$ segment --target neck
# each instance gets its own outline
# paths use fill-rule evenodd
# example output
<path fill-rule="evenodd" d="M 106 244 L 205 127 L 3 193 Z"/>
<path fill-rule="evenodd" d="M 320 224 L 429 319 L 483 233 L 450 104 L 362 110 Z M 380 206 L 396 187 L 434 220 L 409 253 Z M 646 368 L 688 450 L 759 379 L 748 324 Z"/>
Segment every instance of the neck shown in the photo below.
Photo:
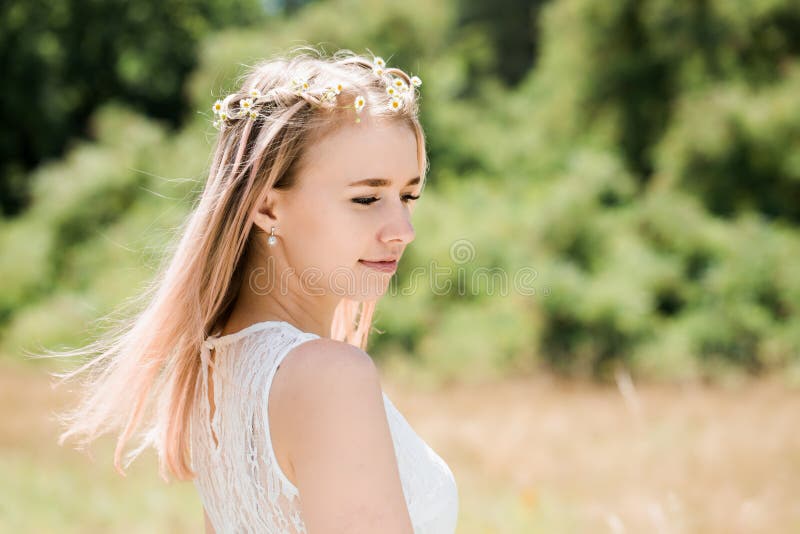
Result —
<path fill-rule="evenodd" d="M 285 321 L 305 332 L 313 333 L 321 337 L 329 338 L 331 334 L 331 326 L 336 308 L 342 297 L 327 295 L 312 295 L 300 285 L 296 277 L 291 277 L 273 284 L 259 283 L 259 278 L 263 281 L 267 277 L 262 275 L 262 271 L 257 269 L 247 269 L 238 292 L 234 307 L 222 331 L 223 335 L 236 332 L 254 323 L 273 320 Z"/>

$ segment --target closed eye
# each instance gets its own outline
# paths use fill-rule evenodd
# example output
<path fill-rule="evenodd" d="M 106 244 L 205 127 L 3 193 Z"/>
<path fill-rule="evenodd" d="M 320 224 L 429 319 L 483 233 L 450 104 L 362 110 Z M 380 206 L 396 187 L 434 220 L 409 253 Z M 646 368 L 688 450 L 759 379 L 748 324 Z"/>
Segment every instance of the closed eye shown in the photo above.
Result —
<path fill-rule="evenodd" d="M 353 202 L 358 204 L 367 205 L 371 204 L 380 199 L 377 197 L 361 197 L 352 199 Z M 419 198 L 419 195 L 415 196 L 410 194 L 407 194 L 402 197 L 404 202 L 408 203 L 412 200 L 415 200 Z"/>

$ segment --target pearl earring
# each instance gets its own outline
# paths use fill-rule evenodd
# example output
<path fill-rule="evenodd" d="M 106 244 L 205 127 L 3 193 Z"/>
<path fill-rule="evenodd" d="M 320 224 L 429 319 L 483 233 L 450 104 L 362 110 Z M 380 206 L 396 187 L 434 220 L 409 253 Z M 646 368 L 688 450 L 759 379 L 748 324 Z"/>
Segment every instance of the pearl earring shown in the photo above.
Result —
<path fill-rule="evenodd" d="M 276 227 L 274 226 L 272 227 L 271 228 L 271 232 L 269 237 L 268 238 L 267 242 L 269 246 L 273 246 L 277 244 L 277 238 L 275 235 L 275 231 Z"/>

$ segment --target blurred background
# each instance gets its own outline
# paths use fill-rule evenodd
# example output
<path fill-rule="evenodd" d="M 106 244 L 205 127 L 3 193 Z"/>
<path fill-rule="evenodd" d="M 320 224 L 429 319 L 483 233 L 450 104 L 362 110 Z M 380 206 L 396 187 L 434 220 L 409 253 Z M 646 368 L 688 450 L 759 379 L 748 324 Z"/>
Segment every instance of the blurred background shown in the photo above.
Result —
<path fill-rule="evenodd" d="M 796 432 L 800 404 L 800 4 L 795 0 L 511 0 L 483 1 L 267 0 L 8 0 L 0 5 L 0 70 L 3 76 L 0 143 L 0 532 L 201 532 L 203 511 L 191 483 L 161 483 L 151 451 L 121 479 L 111 466 L 112 437 L 96 443 L 93 460 L 57 442 L 58 428 L 51 415 L 74 399 L 74 390 L 50 387 L 49 371 L 71 367 L 71 362 L 29 361 L 24 351 L 79 346 L 99 331 L 93 321 L 121 305 L 149 280 L 204 183 L 215 133 L 210 105 L 233 86 L 244 67 L 301 43 L 374 54 L 422 79 L 421 106 L 431 165 L 426 191 L 415 212 L 416 237 L 377 312 L 369 350 L 385 377 L 385 390 L 419 433 L 452 466 L 460 491 L 459 533 L 608 532 L 800 532 L 800 435 Z"/>

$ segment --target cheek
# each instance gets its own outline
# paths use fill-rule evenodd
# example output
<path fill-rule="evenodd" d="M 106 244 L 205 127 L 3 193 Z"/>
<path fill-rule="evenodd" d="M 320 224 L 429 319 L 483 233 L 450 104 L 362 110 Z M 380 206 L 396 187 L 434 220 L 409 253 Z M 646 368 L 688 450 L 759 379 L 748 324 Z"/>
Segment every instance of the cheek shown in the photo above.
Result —
<path fill-rule="evenodd" d="M 340 266 L 352 266 L 364 254 L 363 235 L 368 225 L 364 214 L 347 206 L 347 202 L 315 197 L 307 198 L 304 203 L 295 205 L 287 222 L 292 228 L 285 233 L 293 242 L 290 251 L 291 258 L 298 268 L 315 267 L 325 272 L 329 272 Z"/>

